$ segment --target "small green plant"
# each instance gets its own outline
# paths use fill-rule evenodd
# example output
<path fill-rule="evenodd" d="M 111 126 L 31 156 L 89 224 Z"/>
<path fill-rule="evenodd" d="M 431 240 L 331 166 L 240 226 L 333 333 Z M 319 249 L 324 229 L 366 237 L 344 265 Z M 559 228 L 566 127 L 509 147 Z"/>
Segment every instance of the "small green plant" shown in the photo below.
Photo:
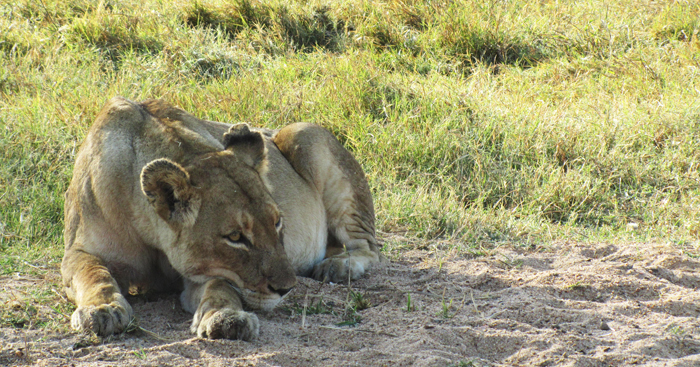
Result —
<path fill-rule="evenodd" d="M 508 268 L 519 268 L 523 265 L 523 261 L 522 259 L 514 258 L 509 257 L 505 255 L 503 255 L 503 259 L 499 259 L 499 260 L 502 264 Z"/>
<path fill-rule="evenodd" d="M 137 358 L 142 359 L 140 360 L 146 359 L 147 355 L 145 350 L 142 348 L 141 348 L 138 350 L 133 351 L 133 353 Z"/>
<path fill-rule="evenodd" d="M 443 295 L 443 296 L 441 304 L 441 310 L 436 314 L 439 316 L 445 318 L 450 318 L 454 316 L 450 314 L 450 312 L 452 305 L 453 300 L 451 298 L 448 303 L 445 301 L 444 294 Z"/>
<path fill-rule="evenodd" d="M 574 283 L 567 286 L 566 288 L 570 289 L 571 290 L 583 290 L 589 288 L 590 286 L 589 284 L 581 282 L 582 281 L 578 281 Z"/>
<path fill-rule="evenodd" d="M 681 326 L 674 323 L 671 323 L 666 329 L 667 332 L 673 336 L 681 338 L 686 335 L 686 330 L 681 327 Z"/>
<path fill-rule="evenodd" d="M 354 326 L 361 322 L 362 318 L 356 311 L 355 309 L 346 309 L 346 310 L 343 316 L 344 320 L 335 324 L 337 326 Z"/>
<path fill-rule="evenodd" d="M 445 261 L 445 257 L 444 256 L 440 256 L 438 260 L 438 271 L 439 273 L 442 269 L 443 265 Z"/>
<path fill-rule="evenodd" d="M 343 321 L 335 324 L 337 326 L 354 326 L 361 322 L 362 318 L 358 313 L 358 309 L 355 304 L 348 303 L 348 304 L 343 314 Z"/>
<path fill-rule="evenodd" d="M 358 311 L 366 309 L 371 307 L 371 303 L 366 297 L 366 296 L 359 292 L 355 292 L 350 289 L 349 292 L 349 300 L 348 304 L 354 309 Z"/>
<path fill-rule="evenodd" d="M 346 301 L 346 307 L 345 311 L 343 315 L 344 320 L 336 324 L 338 326 L 354 326 L 359 323 L 362 319 L 361 315 L 357 312 L 371 307 L 371 302 L 362 293 L 356 292 L 349 288 L 348 289 L 348 293 Z"/>
<path fill-rule="evenodd" d="M 315 303 L 313 301 L 308 305 L 306 311 L 307 315 L 310 314 L 329 314 L 333 312 L 333 309 L 329 305 L 325 303 L 322 297 Z"/>
<path fill-rule="evenodd" d="M 323 297 L 320 297 L 316 302 L 312 301 L 307 304 L 304 311 L 304 305 L 297 302 L 294 302 L 292 305 L 283 307 L 283 309 L 291 314 L 303 314 L 304 312 L 308 315 L 319 314 L 333 314 L 333 309 L 332 305 L 323 300 Z"/>
<path fill-rule="evenodd" d="M 408 293 L 407 294 L 407 305 L 406 310 L 407 312 L 411 312 L 415 310 L 415 304 L 412 303 L 411 296 L 410 292 Z"/>

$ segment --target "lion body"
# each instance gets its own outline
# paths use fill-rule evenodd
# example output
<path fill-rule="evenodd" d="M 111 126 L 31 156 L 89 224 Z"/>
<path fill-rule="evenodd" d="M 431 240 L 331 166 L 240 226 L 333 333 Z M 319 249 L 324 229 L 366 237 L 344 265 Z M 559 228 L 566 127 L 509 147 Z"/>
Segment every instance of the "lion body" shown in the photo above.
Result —
<path fill-rule="evenodd" d="M 181 291 L 182 307 L 195 314 L 192 330 L 200 336 L 251 339 L 257 335 L 258 321 L 255 315 L 242 309 L 268 309 L 277 304 L 296 281 L 295 274 L 333 281 L 357 278 L 380 257 L 374 234 L 374 214 L 370 192 L 360 166 L 328 131 L 312 124 L 293 124 L 276 131 L 202 120 L 160 101 L 149 101 L 139 104 L 118 97 L 109 101 L 99 114 L 77 156 L 72 181 L 66 194 L 65 211 L 65 252 L 62 269 L 66 294 L 79 306 L 72 318 L 72 326 L 106 335 L 123 330 L 134 314 L 124 295 L 131 293 Z"/>

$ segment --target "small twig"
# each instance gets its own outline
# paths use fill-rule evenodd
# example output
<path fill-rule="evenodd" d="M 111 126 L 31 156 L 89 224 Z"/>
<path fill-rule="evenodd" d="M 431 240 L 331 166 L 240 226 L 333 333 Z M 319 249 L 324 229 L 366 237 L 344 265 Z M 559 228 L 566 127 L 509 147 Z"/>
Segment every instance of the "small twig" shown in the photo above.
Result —
<path fill-rule="evenodd" d="M 146 329 L 140 326 L 137 326 L 137 329 L 143 332 L 149 336 L 161 341 L 172 341 L 175 339 L 166 338 L 161 336 L 156 333 Z"/>
<path fill-rule="evenodd" d="M 472 302 L 475 312 L 479 314 L 483 317 L 483 315 L 478 309 L 474 298 L 473 291 L 474 290 L 470 290 L 470 293 Z"/>
<path fill-rule="evenodd" d="M 321 282 L 320 283 L 320 284 L 316 292 L 314 293 L 318 294 L 320 293 L 323 287 L 326 283 L 325 284 L 325 280 Z"/>
<path fill-rule="evenodd" d="M 348 282 L 347 286 L 348 292 L 346 296 L 346 302 L 345 300 L 346 308 L 350 307 L 350 296 L 352 292 L 351 283 L 350 271 L 348 271 Z"/>
<path fill-rule="evenodd" d="M 307 308 L 308 300 L 308 295 L 309 294 L 305 295 L 304 304 L 302 315 L 302 320 L 301 329 L 304 329 L 305 327 L 306 312 Z"/>
<path fill-rule="evenodd" d="M 24 264 L 31 267 L 35 269 L 43 270 L 46 269 L 45 267 L 37 266 L 30 263 L 26 261 L 23 261 Z"/>
<path fill-rule="evenodd" d="M 29 357 L 30 352 L 30 344 L 29 346 L 27 335 L 29 333 L 24 333 L 24 358 L 28 363 L 30 356 Z M 29 329 L 31 329 L 31 325 L 30 323 Z"/>
<path fill-rule="evenodd" d="M 464 308 L 466 300 L 467 294 L 466 296 L 466 292 L 463 297 L 463 299 L 461 303 L 461 306 L 455 311 L 455 315 L 456 314 Z"/>
<path fill-rule="evenodd" d="M 67 303 L 68 301 L 63 295 L 54 288 L 51 288 L 51 291 L 60 297 L 63 301 Z"/>
<path fill-rule="evenodd" d="M 488 316 L 484 317 L 482 317 L 483 320 L 487 320 L 497 316 L 507 311 L 508 310 L 503 309 L 503 310 L 498 311 Z"/>

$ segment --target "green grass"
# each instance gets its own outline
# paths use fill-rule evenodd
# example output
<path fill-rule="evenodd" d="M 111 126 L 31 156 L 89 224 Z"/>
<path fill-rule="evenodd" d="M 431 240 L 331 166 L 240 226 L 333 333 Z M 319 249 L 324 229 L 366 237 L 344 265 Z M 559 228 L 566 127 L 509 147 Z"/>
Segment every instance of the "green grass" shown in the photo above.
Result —
<path fill-rule="evenodd" d="M 281 307 L 292 316 L 296 315 L 300 315 L 304 314 L 308 315 L 325 314 L 331 314 L 334 312 L 332 304 L 328 304 L 322 297 L 315 301 L 312 299 L 309 301 L 305 299 L 304 303 L 309 302 L 306 306 L 298 302 L 294 302 L 290 304 Z"/>
<path fill-rule="evenodd" d="M 694 1 L 594 0 L 583 2 L 350 0 L 345 2 L 299 1 L 125 1 L 117 2 L 0 0 L 0 275 L 57 273 L 62 253 L 62 205 L 77 148 L 104 101 L 118 94 L 132 99 L 163 98 L 203 118 L 277 128 L 294 121 L 312 121 L 329 128 L 356 157 L 367 173 L 376 203 L 378 229 L 420 241 L 387 241 L 386 252 L 394 253 L 440 241 L 447 250 L 475 254 L 503 244 L 536 247 L 555 241 L 661 241 L 674 243 L 689 255 L 698 256 L 700 189 L 698 167 L 700 159 L 700 5 Z"/>

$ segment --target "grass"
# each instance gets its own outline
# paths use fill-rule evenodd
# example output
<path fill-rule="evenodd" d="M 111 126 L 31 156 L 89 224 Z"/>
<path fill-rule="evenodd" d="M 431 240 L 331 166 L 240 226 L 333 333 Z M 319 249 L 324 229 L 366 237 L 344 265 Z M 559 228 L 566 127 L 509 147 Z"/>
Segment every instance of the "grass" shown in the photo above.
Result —
<path fill-rule="evenodd" d="M 0 0 L 0 275 L 57 275 L 62 252 L 63 196 L 70 179 L 75 152 L 104 101 L 118 94 L 132 99 L 163 98 L 203 118 L 231 122 L 244 121 L 273 128 L 295 121 L 312 121 L 329 128 L 356 157 L 367 173 L 375 200 L 378 230 L 419 241 L 391 241 L 385 250 L 393 253 L 438 241 L 455 253 L 475 254 L 505 244 L 538 248 L 554 241 L 669 241 L 691 256 L 699 256 L 700 198 L 698 164 L 700 153 L 700 5 L 690 0 L 652 2 L 637 0 L 572 2 L 355 0 L 339 3 L 317 1 L 124 1 L 120 2 Z M 6 301 L 1 306 L 5 313 L 12 308 Z M 60 299 L 46 296 L 46 305 Z M 56 281 L 43 286 L 60 288 Z"/>
<path fill-rule="evenodd" d="M 142 348 L 138 349 L 140 350 L 134 350 L 133 353 L 137 358 L 142 359 L 142 360 L 147 358 L 147 354 L 145 350 Z"/>
<path fill-rule="evenodd" d="M 312 298 L 311 302 L 307 300 L 303 302 L 310 302 L 306 306 L 297 302 L 283 306 L 282 306 L 284 310 L 288 312 L 291 316 L 298 315 L 305 315 L 328 314 L 333 314 L 333 305 L 328 303 L 321 298 L 314 302 Z"/>
<path fill-rule="evenodd" d="M 454 313 L 450 314 L 450 310 L 452 309 L 452 305 L 453 301 L 451 298 L 447 303 L 445 299 L 445 295 L 446 287 L 443 291 L 443 293 L 441 303 L 441 307 L 440 311 L 436 314 L 436 316 L 440 316 L 446 319 L 454 316 Z"/>
<path fill-rule="evenodd" d="M 334 325 L 339 326 L 355 326 L 362 321 L 362 317 L 358 312 L 371 307 L 372 305 L 366 295 L 362 293 L 353 291 L 350 285 L 348 285 L 348 292 L 346 298 L 345 307 L 342 313 L 342 320 Z"/>
<path fill-rule="evenodd" d="M 3 284 L 3 292 L 0 296 L 0 327 L 7 327 L 31 329 L 43 329 L 56 330 L 64 332 L 69 329 L 70 317 L 75 308 L 73 304 L 66 301 L 64 297 L 59 294 L 61 290 L 57 283 L 59 278 L 58 274 L 53 273 L 46 275 L 44 279 L 35 279 L 21 276 L 15 279 L 14 284 Z"/>

